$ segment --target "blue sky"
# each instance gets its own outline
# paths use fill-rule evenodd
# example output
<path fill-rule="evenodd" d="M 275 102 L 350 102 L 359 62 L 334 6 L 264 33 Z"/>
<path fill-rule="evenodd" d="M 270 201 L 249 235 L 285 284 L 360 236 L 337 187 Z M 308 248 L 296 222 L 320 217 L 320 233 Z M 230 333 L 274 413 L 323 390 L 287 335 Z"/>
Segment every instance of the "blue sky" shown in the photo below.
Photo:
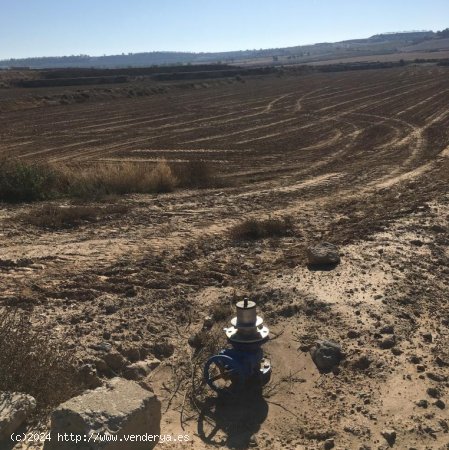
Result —
<path fill-rule="evenodd" d="M 182 51 L 220 51 L 244 49 L 280 47 L 364 37 L 381 32 L 417 29 L 441 29 L 449 27 L 449 0 L 245 0 L 0 0 L 0 58 L 83 54 L 98 55 L 159 50 Z"/>

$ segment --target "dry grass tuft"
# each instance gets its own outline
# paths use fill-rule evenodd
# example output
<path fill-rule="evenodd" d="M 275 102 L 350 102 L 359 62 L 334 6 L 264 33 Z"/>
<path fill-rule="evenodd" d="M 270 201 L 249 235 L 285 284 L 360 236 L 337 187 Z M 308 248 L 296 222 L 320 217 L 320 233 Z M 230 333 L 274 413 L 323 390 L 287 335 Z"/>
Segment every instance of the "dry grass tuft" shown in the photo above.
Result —
<path fill-rule="evenodd" d="M 66 206 L 59 206 L 51 204 L 47 204 L 43 206 L 35 208 L 18 216 L 18 219 L 25 223 L 41 228 L 52 229 L 58 229 L 73 228 L 86 223 L 95 222 L 107 216 L 111 216 L 119 214 L 124 214 L 130 210 L 126 205 L 114 205 L 100 208 L 96 207 L 82 205 Z"/>
<path fill-rule="evenodd" d="M 90 198 L 100 197 L 106 195 L 121 195 L 135 193 L 154 193 L 169 192 L 173 191 L 177 184 L 177 180 L 166 161 L 161 161 L 155 165 L 144 162 L 140 163 L 130 162 L 124 162 L 116 164 L 97 164 L 93 166 L 85 167 L 61 167 L 60 170 L 66 180 L 67 191 L 70 196 Z"/>
<path fill-rule="evenodd" d="M 80 225 L 84 222 L 94 222 L 97 218 L 97 209 L 93 207 L 85 206 L 64 207 L 48 204 L 30 211 L 19 216 L 20 221 L 39 227 L 53 229 L 70 228 Z"/>
<path fill-rule="evenodd" d="M 230 235 L 233 240 L 254 240 L 272 237 L 282 237 L 294 235 L 295 231 L 292 217 L 285 217 L 283 218 L 270 218 L 262 220 L 258 219 L 248 219 L 234 226 L 230 230 Z"/>
<path fill-rule="evenodd" d="M 172 192 L 178 183 L 178 180 L 174 174 L 170 166 L 164 161 L 160 161 L 156 166 L 150 174 L 150 177 L 148 181 L 148 187 L 150 187 L 150 192 L 164 193 L 165 192 Z"/>
<path fill-rule="evenodd" d="M 172 167 L 178 179 L 181 186 L 193 188 L 207 188 L 218 187 L 220 183 L 213 167 L 209 162 L 202 160 L 191 160 L 184 163 L 177 164 Z"/>
<path fill-rule="evenodd" d="M 37 400 L 37 413 L 45 413 L 55 406 L 81 392 L 83 387 L 77 378 L 73 353 L 58 342 L 52 340 L 47 330 L 34 328 L 29 321 L 29 312 L 7 308 L 0 309 L 0 390 L 26 393 L 31 395 Z"/>
<path fill-rule="evenodd" d="M 210 312 L 211 314 L 212 319 L 216 322 L 220 322 L 225 321 L 230 318 L 233 312 L 233 309 L 230 303 L 224 302 L 225 303 L 220 303 L 213 305 Z"/>

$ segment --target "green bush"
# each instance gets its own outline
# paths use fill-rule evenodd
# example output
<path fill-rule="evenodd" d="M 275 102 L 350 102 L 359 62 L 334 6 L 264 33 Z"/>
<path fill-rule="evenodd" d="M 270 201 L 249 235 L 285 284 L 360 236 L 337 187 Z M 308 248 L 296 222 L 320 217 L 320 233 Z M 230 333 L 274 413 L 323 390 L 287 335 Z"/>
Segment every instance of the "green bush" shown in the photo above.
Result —
<path fill-rule="evenodd" d="M 43 165 L 27 163 L 14 159 L 5 159 L 0 161 L 0 201 L 14 203 L 41 200 L 49 198 L 54 195 L 57 189 L 58 179 L 56 172 L 47 165 Z"/>

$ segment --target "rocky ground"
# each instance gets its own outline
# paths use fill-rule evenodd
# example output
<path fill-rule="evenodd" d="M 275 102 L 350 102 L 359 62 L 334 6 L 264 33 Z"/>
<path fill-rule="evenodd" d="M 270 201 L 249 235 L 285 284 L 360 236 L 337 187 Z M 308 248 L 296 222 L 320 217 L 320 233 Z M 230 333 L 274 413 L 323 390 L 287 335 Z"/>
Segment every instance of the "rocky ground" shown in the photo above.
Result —
<path fill-rule="evenodd" d="M 426 67 L 280 78 L 263 78 L 187 91 L 177 97 L 170 94 L 56 106 L 42 105 L 2 112 L 1 152 L 31 158 L 90 161 L 165 158 L 172 162 L 195 157 L 211 162 L 225 181 L 221 187 L 178 191 L 157 196 L 135 195 L 92 204 L 100 209 L 123 203 L 130 209 L 122 215 L 102 215 L 98 221 L 56 231 L 38 228 L 19 219 L 35 205 L 3 205 L 0 214 L 2 305 L 29 311 L 33 324 L 43 326 L 60 340 L 68 343 L 93 384 L 115 375 L 140 378 L 153 386 L 163 404 L 162 431 L 167 434 L 181 432 L 191 435 L 190 448 L 252 448 L 443 449 L 449 446 L 448 384 L 449 366 L 448 262 L 449 180 L 449 122 L 447 69 Z M 192 404 L 190 398 L 193 351 L 187 339 L 202 329 L 205 318 L 213 315 L 212 335 L 232 316 L 229 306 L 246 295 L 256 301 L 273 337 L 264 347 L 273 364 L 273 378 L 260 394 L 225 403 L 204 390 Z M 233 239 L 229 229 L 249 217 L 259 219 L 291 216 L 295 228 L 288 236 L 245 241 Z M 307 246 L 324 240 L 338 246 L 342 261 L 328 271 L 307 266 Z M 332 340 L 340 345 L 344 359 L 328 373 L 320 372 L 309 354 L 317 340 Z M 141 361 L 150 366 L 143 373 L 129 367 Z"/>

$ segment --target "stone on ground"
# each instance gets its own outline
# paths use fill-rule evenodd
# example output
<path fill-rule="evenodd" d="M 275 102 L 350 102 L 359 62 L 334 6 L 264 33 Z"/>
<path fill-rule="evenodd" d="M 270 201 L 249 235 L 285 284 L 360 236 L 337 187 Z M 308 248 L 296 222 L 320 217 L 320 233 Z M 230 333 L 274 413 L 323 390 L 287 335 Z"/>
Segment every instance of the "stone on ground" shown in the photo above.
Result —
<path fill-rule="evenodd" d="M 144 389 L 135 382 L 119 378 L 113 378 L 106 385 L 91 391 L 87 391 L 78 397 L 73 398 L 62 404 L 51 415 L 51 441 L 46 441 L 44 450 L 122 450 L 149 450 L 155 446 L 156 442 L 148 440 L 150 435 L 160 435 L 161 408 L 160 403 L 154 394 Z M 92 442 L 85 442 L 83 438 L 93 436 L 103 436 L 107 434 L 117 436 L 118 442 Z M 60 436 L 65 433 L 72 434 L 82 437 L 82 442 L 58 442 L 57 437 L 59 432 Z M 139 441 L 135 442 L 124 442 L 123 438 L 128 435 L 140 436 Z"/>
<path fill-rule="evenodd" d="M 315 346 L 311 350 L 311 355 L 314 362 L 318 369 L 323 371 L 327 371 L 338 365 L 343 358 L 342 348 L 337 344 L 331 341 L 318 341 Z"/>
<path fill-rule="evenodd" d="M 397 435 L 395 430 L 391 429 L 386 429 L 382 431 L 381 434 L 390 446 L 393 446 L 394 442 L 395 443 Z"/>
<path fill-rule="evenodd" d="M 129 365 L 124 369 L 123 374 L 124 377 L 130 380 L 139 380 L 146 377 L 156 368 L 160 365 L 161 361 L 156 358 L 148 358 L 148 359 L 141 361 L 136 362 Z"/>
<path fill-rule="evenodd" d="M 11 392 L 0 392 L 0 441 L 9 440 L 11 434 L 17 430 L 25 421 L 28 416 L 36 408 L 36 402 L 34 398 L 26 394 Z"/>
<path fill-rule="evenodd" d="M 337 247 L 330 243 L 324 242 L 315 245 L 309 246 L 307 249 L 308 264 L 312 266 L 335 265 L 340 262 L 340 257 L 339 252 Z"/>

